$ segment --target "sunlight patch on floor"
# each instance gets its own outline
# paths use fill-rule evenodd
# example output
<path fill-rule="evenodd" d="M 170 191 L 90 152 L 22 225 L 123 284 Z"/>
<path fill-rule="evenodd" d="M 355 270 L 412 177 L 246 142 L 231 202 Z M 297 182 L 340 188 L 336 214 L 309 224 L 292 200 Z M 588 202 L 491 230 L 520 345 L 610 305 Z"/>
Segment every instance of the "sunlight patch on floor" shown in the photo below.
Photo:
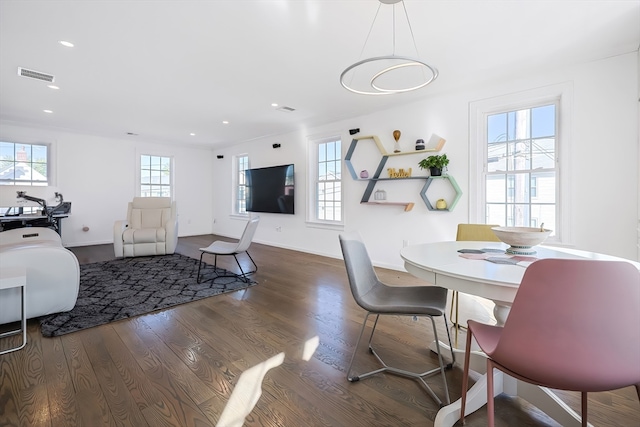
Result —
<path fill-rule="evenodd" d="M 215 427 L 242 427 L 246 418 L 251 412 L 259 400 L 262 393 L 262 385 L 264 378 L 269 370 L 279 366 L 284 362 L 285 354 L 286 353 L 282 352 L 248 369 L 242 373 L 235 388 Z M 315 336 L 305 341 L 301 358 L 305 361 L 309 361 L 319 345 L 319 337 Z"/>

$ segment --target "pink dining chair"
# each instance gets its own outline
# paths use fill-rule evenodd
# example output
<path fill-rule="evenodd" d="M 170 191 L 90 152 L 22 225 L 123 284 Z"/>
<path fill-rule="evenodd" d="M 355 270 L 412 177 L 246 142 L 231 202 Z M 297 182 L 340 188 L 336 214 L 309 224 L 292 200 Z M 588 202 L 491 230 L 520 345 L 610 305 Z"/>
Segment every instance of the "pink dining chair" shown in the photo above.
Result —
<path fill-rule="evenodd" d="M 619 261 L 559 259 L 543 259 L 533 263 L 527 268 L 506 321 L 503 327 L 483 324 L 472 320 L 468 321 L 468 329 L 462 388 L 461 419 L 463 423 L 467 392 L 470 348 L 473 336 L 487 357 L 487 407 L 489 427 L 494 427 L 493 368 L 497 368 L 509 375 L 525 382 L 554 389 L 581 391 L 582 426 L 587 426 L 587 393 L 612 390 L 634 385 L 640 399 L 640 288 L 640 271 L 630 263 Z M 615 322 L 610 318 L 615 314 Z"/>

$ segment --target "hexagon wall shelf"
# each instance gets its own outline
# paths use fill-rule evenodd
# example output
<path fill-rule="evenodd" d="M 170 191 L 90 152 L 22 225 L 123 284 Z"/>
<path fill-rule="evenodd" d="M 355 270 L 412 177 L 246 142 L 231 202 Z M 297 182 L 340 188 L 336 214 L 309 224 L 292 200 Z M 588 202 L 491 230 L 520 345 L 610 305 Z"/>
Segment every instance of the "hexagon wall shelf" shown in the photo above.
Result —
<path fill-rule="evenodd" d="M 433 134 L 428 144 L 430 148 L 423 150 L 409 151 L 397 153 L 388 153 L 379 139 L 376 135 L 362 136 L 353 139 L 348 149 L 344 159 L 345 164 L 353 180 L 369 181 L 360 203 L 375 204 L 396 205 L 405 206 L 405 211 L 409 211 L 414 207 L 414 202 L 383 202 L 379 201 L 371 202 L 369 200 L 374 189 L 378 181 L 385 180 L 418 179 L 425 179 L 426 183 L 421 192 L 421 195 L 426 205 L 429 210 L 437 210 L 430 203 L 426 197 L 426 191 L 431 183 L 433 178 L 441 178 L 425 176 L 401 178 L 379 178 L 389 157 L 412 154 L 420 154 L 426 152 L 433 152 L 440 151 L 445 144 L 445 140 L 437 135 Z M 373 140 L 382 156 L 374 174 L 369 178 L 359 178 L 352 164 L 351 159 L 355 151 L 358 142 L 366 139 Z M 453 178 L 447 176 L 456 192 L 457 195 L 450 207 L 445 210 L 451 211 L 462 194 L 457 184 Z"/>
<path fill-rule="evenodd" d="M 448 175 L 444 175 L 442 176 L 432 176 L 428 177 L 426 182 L 420 193 L 421 196 L 425 204 L 430 211 L 452 211 L 455 207 L 462 195 L 462 192 L 456 181 L 452 176 Z M 449 203 L 446 209 L 438 209 L 433 206 L 429 200 L 427 196 L 427 192 L 431 184 L 438 179 L 443 179 L 450 183 L 451 187 L 453 188 L 456 193 L 453 200 Z"/>

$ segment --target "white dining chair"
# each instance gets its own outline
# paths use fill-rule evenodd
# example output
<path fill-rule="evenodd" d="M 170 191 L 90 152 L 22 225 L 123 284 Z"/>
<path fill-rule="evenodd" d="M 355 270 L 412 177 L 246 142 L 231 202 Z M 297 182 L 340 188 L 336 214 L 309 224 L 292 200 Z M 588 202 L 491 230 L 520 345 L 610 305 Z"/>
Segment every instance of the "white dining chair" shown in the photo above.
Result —
<path fill-rule="evenodd" d="M 235 277 L 244 281 L 248 281 L 247 277 L 257 271 L 257 266 L 248 251 L 252 241 L 259 222 L 259 216 L 255 216 L 248 221 L 241 237 L 237 242 L 215 241 L 207 247 L 199 249 L 201 253 L 198 267 L 197 282 L 201 284 L 201 273 L 204 255 L 209 254 L 214 256 L 214 267 L 215 276 L 209 280 L 214 280 L 221 277 Z M 226 271 L 222 274 L 218 274 L 217 261 L 217 256 L 233 256 L 240 270 L 241 274 L 233 274 Z M 251 261 L 253 265 L 253 270 L 245 272 L 242 267 L 236 256 L 244 252 Z"/>

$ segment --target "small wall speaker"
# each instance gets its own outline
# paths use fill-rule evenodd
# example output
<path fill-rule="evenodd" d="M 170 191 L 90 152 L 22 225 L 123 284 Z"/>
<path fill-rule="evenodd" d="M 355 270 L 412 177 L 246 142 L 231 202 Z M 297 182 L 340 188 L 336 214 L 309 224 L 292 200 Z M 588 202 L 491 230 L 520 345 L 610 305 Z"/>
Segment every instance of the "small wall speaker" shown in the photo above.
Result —
<path fill-rule="evenodd" d="M 279 143 L 275 143 L 271 146 L 275 149 L 276 148 L 280 148 L 281 146 L 281 144 Z"/>
<path fill-rule="evenodd" d="M 354 128 L 356 129 L 350 129 L 349 131 L 350 135 L 358 134 L 356 133 L 360 132 L 360 129 L 359 128 Z"/>
<path fill-rule="evenodd" d="M 218 160 L 219 159 L 223 159 L 225 157 L 222 155 L 217 155 Z"/>

